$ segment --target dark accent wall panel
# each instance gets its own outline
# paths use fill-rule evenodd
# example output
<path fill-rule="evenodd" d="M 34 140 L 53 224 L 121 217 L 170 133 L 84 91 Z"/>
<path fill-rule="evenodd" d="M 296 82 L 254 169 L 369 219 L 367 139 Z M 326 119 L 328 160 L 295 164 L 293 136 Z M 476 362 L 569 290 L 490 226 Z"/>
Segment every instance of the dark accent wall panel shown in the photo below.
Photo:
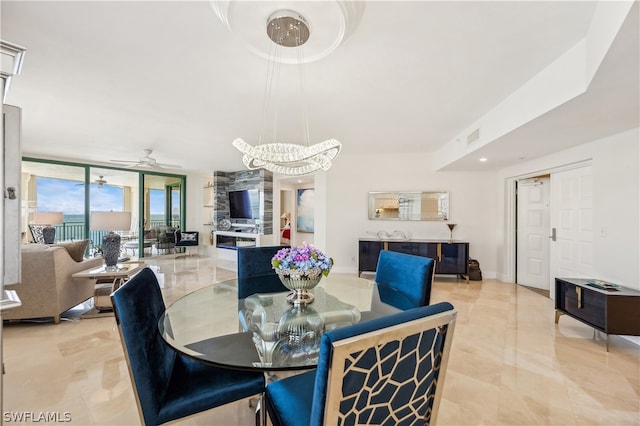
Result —
<path fill-rule="evenodd" d="M 230 191 L 250 189 L 258 189 L 261 194 L 261 198 L 262 202 L 260 207 L 262 220 L 263 220 L 261 234 L 269 235 L 273 233 L 273 173 L 260 169 L 258 170 L 245 170 L 234 172 L 224 172 L 218 171 L 214 172 L 214 224 L 217 225 L 221 219 L 230 217 L 229 203 L 227 194 Z M 243 222 L 250 223 L 250 219 Z"/>

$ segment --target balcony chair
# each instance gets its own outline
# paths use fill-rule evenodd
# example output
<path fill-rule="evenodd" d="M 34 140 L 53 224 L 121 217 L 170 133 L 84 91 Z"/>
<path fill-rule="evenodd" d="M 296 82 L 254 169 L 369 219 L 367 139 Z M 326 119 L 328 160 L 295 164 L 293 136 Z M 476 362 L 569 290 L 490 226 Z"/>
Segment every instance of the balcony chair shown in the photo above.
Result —
<path fill-rule="evenodd" d="M 164 225 L 153 228 L 156 238 L 155 247 L 159 255 L 161 250 L 166 252 L 173 251 L 175 246 L 176 240 L 176 228 L 169 226 Z"/>
<path fill-rule="evenodd" d="M 174 248 L 176 256 L 176 258 L 178 254 L 178 250 L 184 249 L 186 254 L 190 256 L 190 250 L 195 248 L 197 254 L 198 254 L 199 244 L 199 231 L 182 231 L 178 230 L 175 232 L 176 240 Z"/>
<path fill-rule="evenodd" d="M 111 297 L 116 321 L 119 330 L 142 424 L 155 425 L 181 418 L 231 402 L 262 393 L 265 381 L 262 373 L 230 370 L 213 366 L 198 362 L 174 350 L 162 338 L 158 329 L 158 322 L 165 309 L 161 292 L 155 275 L 149 268 L 145 268 L 113 293 Z"/>
<path fill-rule="evenodd" d="M 268 384 L 265 394 L 265 405 L 273 426 L 359 424 L 402 425 L 435 423 L 443 386 L 457 313 L 451 304 L 443 302 L 430 306 L 420 307 L 329 331 L 322 335 L 317 369 Z"/>
<path fill-rule="evenodd" d="M 435 270 L 435 261 L 430 258 L 385 250 L 382 250 L 379 255 L 376 271 L 375 280 L 378 286 L 380 298 L 383 302 L 404 310 L 429 305 L 431 288 Z M 403 298 L 393 297 L 400 292 Z"/>

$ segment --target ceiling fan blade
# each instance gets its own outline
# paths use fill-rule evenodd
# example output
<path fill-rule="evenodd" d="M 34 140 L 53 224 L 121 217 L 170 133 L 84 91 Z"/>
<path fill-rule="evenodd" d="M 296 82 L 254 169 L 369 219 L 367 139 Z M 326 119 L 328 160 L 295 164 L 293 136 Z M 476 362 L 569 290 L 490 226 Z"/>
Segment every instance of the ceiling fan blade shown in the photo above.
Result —
<path fill-rule="evenodd" d="M 139 162 L 139 161 L 121 160 L 109 160 L 110 162 L 126 164 L 138 164 Z"/>
<path fill-rule="evenodd" d="M 171 168 L 178 169 L 183 167 L 180 165 L 164 163 L 157 163 L 155 164 L 161 168 Z"/>
<path fill-rule="evenodd" d="M 165 163 L 158 163 L 155 158 L 151 157 L 152 149 L 145 149 L 145 156 L 138 161 L 122 160 L 110 160 L 110 162 L 126 165 L 125 168 L 131 168 L 135 167 L 155 169 L 156 170 L 160 170 L 164 168 L 170 168 L 175 169 L 182 168 L 181 165 Z"/>

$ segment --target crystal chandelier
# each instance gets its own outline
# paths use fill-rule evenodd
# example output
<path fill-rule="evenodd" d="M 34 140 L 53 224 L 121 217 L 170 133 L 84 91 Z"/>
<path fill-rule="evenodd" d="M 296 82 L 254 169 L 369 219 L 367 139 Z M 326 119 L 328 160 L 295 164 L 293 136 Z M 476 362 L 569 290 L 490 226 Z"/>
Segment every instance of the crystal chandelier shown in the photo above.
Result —
<path fill-rule="evenodd" d="M 331 139 L 311 145 L 310 142 L 307 113 L 303 104 L 304 144 L 280 143 L 282 142 L 263 143 L 263 136 L 261 132 L 258 146 L 253 146 L 239 138 L 233 141 L 232 145 L 243 154 L 243 162 L 246 167 L 252 170 L 262 168 L 278 174 L 293 176 L 309 174 L 319 170 L 328 170 L 332 164 L 332 160 L 339 154 L 341 147 L 341 143 L 335 139 Z M 304 103 L 304 61 L 302 45 L 309 39 L 310 33 L 308 24 L 304 17 L 297 13 L 289 10 L 282 10 L 272 14 L 267 21 L 267 34 L 271 40 L 267 76 L 263 114 L 266 118 L 269 105 L 273 83 L 279 70 L 281 48 L 292 48 L 297 50 L 297 63 L 300 68 L 302 98 Z M 276 136 L 274 131 L 274 141 Z"/>

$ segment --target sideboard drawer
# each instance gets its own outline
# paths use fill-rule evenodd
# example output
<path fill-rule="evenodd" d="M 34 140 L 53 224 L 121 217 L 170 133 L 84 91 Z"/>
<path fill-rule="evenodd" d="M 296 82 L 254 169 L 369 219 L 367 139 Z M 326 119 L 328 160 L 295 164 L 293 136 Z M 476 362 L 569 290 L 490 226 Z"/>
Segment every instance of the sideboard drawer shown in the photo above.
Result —
<path fill-rule="evenodd" d="M 593 291 L 577 286 L 569 284 L 563 284 L 564 305 L 564 309 L 569 313 L 587 322 L 596 328 L 604 331 L 605 323 L 605 314 L 604 316 L 606 297 Z"/>

